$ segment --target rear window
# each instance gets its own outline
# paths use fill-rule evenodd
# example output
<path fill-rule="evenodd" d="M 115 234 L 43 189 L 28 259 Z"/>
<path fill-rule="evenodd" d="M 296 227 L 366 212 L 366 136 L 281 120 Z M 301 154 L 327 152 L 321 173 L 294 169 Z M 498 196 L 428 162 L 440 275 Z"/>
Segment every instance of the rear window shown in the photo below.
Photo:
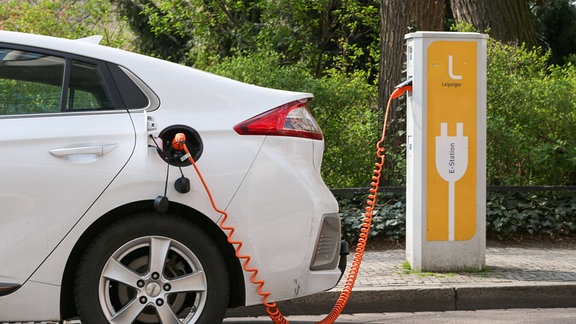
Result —
<path fill-rule="evenodd" d="M 89 110 L 112 109 L 114 107 L 109 93 L 105 84 L 104 79 L 98 65 L 77 60 L 71 60 L 70 75 L 68 89 L 68 97 L 66 110 L 70 111 L 77 110 Z"/>

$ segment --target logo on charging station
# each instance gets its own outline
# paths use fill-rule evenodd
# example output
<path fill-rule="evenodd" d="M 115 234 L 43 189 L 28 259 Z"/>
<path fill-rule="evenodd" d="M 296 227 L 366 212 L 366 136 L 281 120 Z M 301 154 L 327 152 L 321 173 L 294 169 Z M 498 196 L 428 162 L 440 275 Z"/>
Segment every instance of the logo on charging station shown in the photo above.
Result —
<path fill-rule="evenodd" d="M 440 40 L 431 43 L 428 48 L 427 91 L 427 121 L 426 142 L 427 148 L 426 197 L 426 240 L 431 241 L 455 241 L 470 240 L 476 233 L 476 115 L 477 108 L 476 87 L 477 80 L 476 73 L 476 42 L 462 41 L 444 41 Z"/>
<path fill-rule="evenodd" d="M 437 171 L 441 178 L 448 182 L 448 241 L 454 241 L 455 239 L 455 188 L 455 183 L 462 178 L 465 173 L 468 166 L 468 137 L 463 135 L 463 123 L 456 123 L 456 136 L 448 136 L 448 123 L 441 123 L 441 135 L 436 137 L 436 157 L 435 161 Z"/>

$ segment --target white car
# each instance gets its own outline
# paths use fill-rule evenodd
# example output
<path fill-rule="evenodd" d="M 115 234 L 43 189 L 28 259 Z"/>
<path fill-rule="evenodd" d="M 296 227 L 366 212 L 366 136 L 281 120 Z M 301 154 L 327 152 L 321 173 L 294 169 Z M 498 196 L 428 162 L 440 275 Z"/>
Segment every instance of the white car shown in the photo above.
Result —
<path fill-rule="evenodd" d="M 231 240 L 243 242 L 239 255 L 250 256 L 249 268 L 258 268 L 257 279 L 265 281 L 263 289 L 271 293 L 268 301 L 288 300 L 334 288 L 341 275 L 341 234 L 337 202 L 319 175 L 324 145 L 321 131 L 305 106 L 313 95 L 257 87 L 157 59 L 99 45 L 97 36 L 76 41 L 0 30 L 0 321 L 58 321 L 77 317 L 84 323 L 220 323 L 227 308 L 263 303 L 250 279 L 254 272 L 243 270 L 244 259 L 239 259 L 227 238 L 230 231 L 220 229 L 224 210 L 229 216 L 224 225 L 236 228 Z M 184 150 L 188 148 L 213 196 L 216 210 Z"/>

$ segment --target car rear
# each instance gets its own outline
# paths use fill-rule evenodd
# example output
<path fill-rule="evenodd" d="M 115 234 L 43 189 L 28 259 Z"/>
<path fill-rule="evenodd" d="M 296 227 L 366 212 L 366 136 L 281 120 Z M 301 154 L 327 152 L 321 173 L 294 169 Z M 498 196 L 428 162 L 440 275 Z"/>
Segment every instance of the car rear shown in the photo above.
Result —
<path fill-rule="evenodd" d="M 340 256 L 341 233 L 337 202 L 321 178 L 320 171 L 324 146 L 322 132 L 306 106 L 312 98 L 308 97 L 278 106 L 239 123 L 234 128 L 240 136 L 260 136 L 264 139 L 256 157 L 241 186 L 231 203 L 229 209 L 230 214 L 248 216 L 250 224 L 237 224 L 251 231 L 247 235 L 256 247 L 253 257 L 259 268 L 259 274 L 267 283 L 266 289 L 272 292 L 271 298 L 278 300 L 303 296 L 332 288 L 337 282 L 341 274 L 337 267 Z M 248 304 L 259 303 L 259 297 L 253 293 L 247 301 Z M 258 260 L 268 260 L 265 263 Z"/>

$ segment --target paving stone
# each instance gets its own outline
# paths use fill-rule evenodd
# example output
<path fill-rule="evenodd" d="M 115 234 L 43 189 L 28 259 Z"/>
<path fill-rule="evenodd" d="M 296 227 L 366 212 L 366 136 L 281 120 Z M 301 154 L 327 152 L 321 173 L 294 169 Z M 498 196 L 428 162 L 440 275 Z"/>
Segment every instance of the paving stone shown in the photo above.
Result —
<path fill-rule="evenodd" d="M 472 283 L 477 284 L 512 283 L 529 282 L 552 283 L 576 283 L 576 254 L 574 250 L 566 249 L 530 248 L 486 248 L 486 271 L 467 273 L 416 273 L 405 270 L 402 266 L 405 260 L 405 250 L 367 251 L 363 258 L 358 277 L 354 288 L 386 286 L 400 286 L 413 287 L 435 285 L 463 285 Z M 343 286 L 346 274 L 335 290 L 339 289 Z"/>

